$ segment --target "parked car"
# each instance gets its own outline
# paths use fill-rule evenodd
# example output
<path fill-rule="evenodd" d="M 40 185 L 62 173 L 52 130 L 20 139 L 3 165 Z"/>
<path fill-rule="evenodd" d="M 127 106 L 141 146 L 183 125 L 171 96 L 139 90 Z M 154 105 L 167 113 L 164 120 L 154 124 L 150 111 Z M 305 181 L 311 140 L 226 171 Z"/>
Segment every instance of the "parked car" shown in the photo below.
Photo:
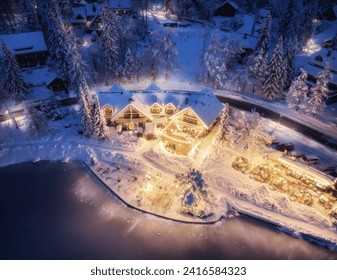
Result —
<path fill-rule="evenodd" d="M 303 157 L 303 154 L 295 152 L 290 152 L 286 154 L 286 157 L 289 158 L 294 161 L 297 159 L 299 159 Z"/>
<path fill-rule="evenodd" d="M 312 164 L 316 164 L 318 162 L 319 158 L 318 156 L 314 155 L 303 155 L 300 159 L 300 161 L 305 163 Z"/>
<path fill-rule="evenodd" d="M 294 144 L 290 143 L 283 143 L 278 145 L 277 144 L 276 149 L 280 151 L 285 151 L 285 150 L 289 151 L 293 151 L 295 147 L 294 148 Z"/>

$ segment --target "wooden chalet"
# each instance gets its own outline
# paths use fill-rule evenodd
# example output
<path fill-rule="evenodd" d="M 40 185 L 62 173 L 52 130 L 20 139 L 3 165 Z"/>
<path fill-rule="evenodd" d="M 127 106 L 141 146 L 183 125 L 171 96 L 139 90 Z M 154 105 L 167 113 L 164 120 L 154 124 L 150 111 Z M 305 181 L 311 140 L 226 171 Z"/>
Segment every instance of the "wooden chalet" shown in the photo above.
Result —
<path fill-rule="evenodd" d="M 132 1 L 130 0 L 109 0 L 108 2 L 109 8 L 113 10 L 117 15 L 130 14 L 131 14 L 133 10 L 132 7 Z"/>
<path fill-rule="evenodd" d="M 21 68 L 27 68 L 45 65 L 47 60 L 48 52 L 44 37 L 41 31 L 36 32 L 18 33 L 16 34 L 0 35 L 0 40 L 2 40 L 16 57 L 19 64 Z M 0 47 L 0 54 L 2 57 L 2 50 Z"/>

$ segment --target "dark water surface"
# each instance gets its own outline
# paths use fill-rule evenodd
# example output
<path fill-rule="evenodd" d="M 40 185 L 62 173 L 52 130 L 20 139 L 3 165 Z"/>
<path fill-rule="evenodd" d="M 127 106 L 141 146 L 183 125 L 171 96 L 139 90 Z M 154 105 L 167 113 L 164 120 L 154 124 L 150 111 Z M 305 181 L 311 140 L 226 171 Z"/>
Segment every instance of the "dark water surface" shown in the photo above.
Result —
<path fill-rule="evenodd" d="M 304 240 L 291 237 L 279 231 L 272 225 L 244 216 L 229 220 L 224 220 L 214 225 L 195 225 L 176 223 L 159 219 L 127 208 L 114 197 L 111 192 L 101 185 L 81 163 L 73 162 L 67 164 L 44 162 L 35 164 L 27 163 L 0 168 L 0 259 L 337 259 L 337 253 Z"/>

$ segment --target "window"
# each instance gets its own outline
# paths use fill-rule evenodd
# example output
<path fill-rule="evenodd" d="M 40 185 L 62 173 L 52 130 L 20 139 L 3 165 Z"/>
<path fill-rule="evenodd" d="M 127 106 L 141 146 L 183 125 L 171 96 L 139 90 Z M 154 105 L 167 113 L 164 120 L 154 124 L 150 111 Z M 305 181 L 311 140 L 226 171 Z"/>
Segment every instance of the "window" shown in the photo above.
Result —
<path fill-rule="evenodd" d="M 168 105 L 165 110 L 166 114 L 170 114 L 171 115 L 175 112 L 175 108 L 171 105 Z"/>
<path fill-rule="evenodd" d="M 314 58 L 316 61 L 323 62 L 323 60 L 322 56 L 318 55 L 320 56 L 317 56 Z"/>
<path fill-rule="evenodd" d="M 112 108 L 108 107 L 107 106 L 104 110 L 104 116 L 107 118 L 111 118 L 112 115 L 114 111 Z"/>
<path fill-rule="evenodd" d="M 158 105 L 156 104 L 152 106 L 151 109 L 151 113 L 154 114 L 159 114 L 161 111 L 161 107 Z"/>
<path fill-rule="evenodd" d="M 124 111 L 124 118 L 127 119 L 131 119 L 129 118 L 135 119 L 140 118 L 140 113 L 135 109 L 130 106 Z"/>
<path fill-rule="evenodd" d="M 192 118 L 188 116 L 184 116 L 183 119 L 184 122 L 197 125 L 197 119 L 196 118 Z"/>

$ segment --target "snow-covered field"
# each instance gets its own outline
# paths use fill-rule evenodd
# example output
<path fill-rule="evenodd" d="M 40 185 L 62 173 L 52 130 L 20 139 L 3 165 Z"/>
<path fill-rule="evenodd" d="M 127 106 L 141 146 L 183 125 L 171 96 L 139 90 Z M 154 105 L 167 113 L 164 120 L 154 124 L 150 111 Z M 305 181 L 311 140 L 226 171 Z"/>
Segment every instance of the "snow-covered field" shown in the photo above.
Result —
<path fill-rule="evenodd" d="M 233 207 L 240 212 L 274 223 L 297 236 L 305 234 L 329 241 L 333 244 L 337 244 L 337 231 L 327 215 L 328 211 L 314 197 L 315 203 L 311 207 L 291 201 L 288 195 L 274 190 L 266 184 L 257 182 L 240 172 L 233 169 L 231 165 L 234 159 L 242 154 L 241 152 L 220 146 L 215 142 L 215 131 L 205 138 L 201 146 L 188 157 L 179 156 L 168 153 L 158 141 L 148 141 L 134 136 L 132 132 L 124 132 L 120 136 L 112 130 L 112 137 L 108 140 L 102 141 L 92 140 L 78 133 L 79 123 L 79 112 L 70 110 L 68 115 L 62 121 L 52 121 L 48 123 L 49 131 L 36 139 L 13 127 L 9 124 L 2 124 L 4 130 L 7 135 L 2 134 L 0 149 L 0 166 L 30 161 L 46 160 L 59 161 L 80 160 L 85 161 L 100 178 L 115 192 L 127 202 L 141 209 L 174 219 L 189 221 L 205 222 L 216 220 L 222 216 L 231 216 Z M 177 188 L 175 175 L 188 172 L 192 168 L 198 168 L 203 176 L 204 182 L 211 197 L 210 203 L 213 215 L 205 220 L 180 213 L 182 189 Z M 270 130 L 278 137 L 296 143 L 296 148 L 302 151 L 309 150 L 320 155 L 329 165 L 337 161 L 337 156 L 324 147 L 311 140 L 301 141 L 301 135 L 278 124 L 268 121 Z M 264 154 L 272 154 L 277 153 L 271 148 L 266 148 L 265 152 L 258 156 L 243 154 L 250 159 L 254 159 L 255 164 L 262 163 Z M 90 164 L 93 158 L 97 159 L 97 165 Z M 19 120 L 24 125 L 24 118 Z"/>

